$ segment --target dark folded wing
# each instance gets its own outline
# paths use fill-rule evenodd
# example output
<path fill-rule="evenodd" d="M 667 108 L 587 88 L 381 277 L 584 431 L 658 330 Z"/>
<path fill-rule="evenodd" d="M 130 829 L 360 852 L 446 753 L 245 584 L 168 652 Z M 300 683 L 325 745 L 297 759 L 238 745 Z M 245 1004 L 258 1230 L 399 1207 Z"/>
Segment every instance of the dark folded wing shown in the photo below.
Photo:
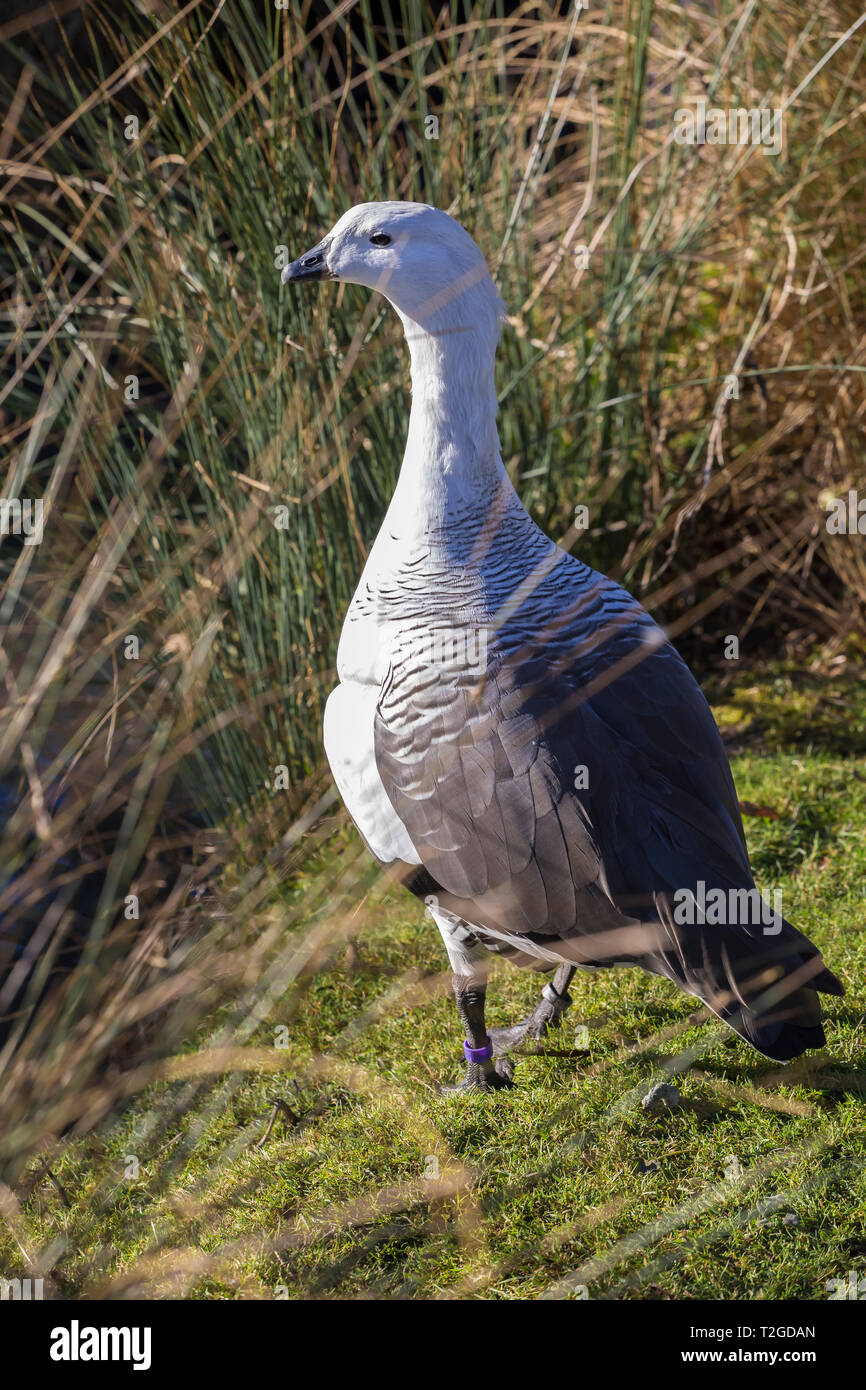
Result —
<path fill-rule="evenodd" d="M 788 971 L 815 957 L 814 987 L 839 987 L 805 937 L 786 924 L 777 938 L 767 939 L 759 922 L 680 928 L 673 917 L 674 894 L 703 882 L 707 890 L 753 887 L 734 786 L 721 740 L 705 699 L 687 668 L 640 607 L 615 586 L 593 575 L 596 584 L 546 626 L 523 610 L 496 637 L 481 681 L 464 671 L 430 668 L 423 679 L 394 666 L 382 692 L 375 723 L 376 761 L 383 785 L 446 906 L 495 937 L 532 942 L 556 958 L 596 964 L 630 960 L 668 976 L 713 1005 L 754 962 L 783 958 Z M 535 596 L 549 612 L 551 595 Z"/>

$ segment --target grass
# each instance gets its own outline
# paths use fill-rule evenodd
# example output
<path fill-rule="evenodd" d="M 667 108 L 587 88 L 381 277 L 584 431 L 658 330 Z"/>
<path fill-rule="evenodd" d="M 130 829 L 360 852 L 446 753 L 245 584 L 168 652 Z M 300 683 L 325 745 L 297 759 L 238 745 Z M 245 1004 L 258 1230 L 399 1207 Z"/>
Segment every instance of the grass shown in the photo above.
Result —
<path fill-rule="evenodd" d="M 415 901 L 362 869 L 363 915 L 258 1023 L 226 1000 L 184 1052 L 185 1078 L 151 1086 L 94 1134 L 63 1143 L 50 1166 L 63 1194 L 37 1163 L 23 1179 L 17 1238 L 62 1295 L 238 1297 L 821 1299 L 828 1280 L 866 1271 L 866 1127 L 863 1122 L 866 1081 L 866 780 L 861 759 L 803 739 L 803 724 L 769 737 L 789 675 L 778 672 L 749 681 L 757 728 L 733 765 L 741 799 L 762 812 L 745 820 L 756 875 L 763 888 L 782 888 L 786 913 L 818 944 L 849 992 L 826 1002 L 827 1049 L 782 1068 L 761 1059 L 668 983 L 631 971 L 576 976 L 571 1010 L 560 1032 L 519 1056 L 516 1089 L 495 1095 L 438 1097 L 435 1082 L 458 1074 L 460 1034 L 438 937 Z M 285 892 L 288 901 L 308 900 L 320 879 L 331 885 L 357 851 L 352 832 L 338 830 Z M 539 977 L 501 967 L 490 986 L 490 1022 L 503 1024 L 528 1011 L 538 993 Z M 653 1079 L 675 1080 L 683 1101 L 678 1109 L 648 1115 L 638 1103 Z M 833 711 L 834 683 L 815 677 L 808 690 L 813 716 Z M 275 1096 L 290 1106 L 260 1145 Z M 215 1054 L 216 1040 L 233 1050 L 229 1068 Z M 861 685 L 857 717 L 866 713 Z"/>

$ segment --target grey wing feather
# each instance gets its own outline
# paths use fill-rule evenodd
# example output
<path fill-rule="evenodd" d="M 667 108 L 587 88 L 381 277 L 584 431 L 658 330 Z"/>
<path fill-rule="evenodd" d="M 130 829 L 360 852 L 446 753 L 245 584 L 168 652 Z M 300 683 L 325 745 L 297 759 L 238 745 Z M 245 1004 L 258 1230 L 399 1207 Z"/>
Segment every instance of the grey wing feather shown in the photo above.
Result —
<path fill-rule="evenodd" d="M 601 964 L 626 961 L 673 979 L 729 1019 L 740 1006 L 743 975 L 764 961 L 781 960 L 789 973 L 807 965 L 807 984 L 836 994 L 842 989 L 807 938 L 786 923 L 780 937 L 768 942 L 760 926 L 682 927 L 674 920 L 673 894 L 702 880 L 709 887 L 748 889 L 754 887 L 734 785 L 720 736 L 702 693 L 683 662 L 640 607 L 619 588 L 588 570 L 594 602 L 569 607 L 539 645 L 539 617 L 519 612 L 497 636 L 482 683 L 453 671 L 423 685 L 401 682 L 399 668 L 390 671 L 374 722 L 376 761 L 384 785 L 445 905 L 492 937 L 553 952 L 554 958 Z M 750 1041 L 773 1055 L 766 1027 L 732 1022 Z M 574 785 L 577 767 L 587 768 L 587 786 Z M 555 602 L 549 593 L 536 599 L 543 612 Z M 607 623 L 611 636 L 599 643 L 596 632 Z"/>

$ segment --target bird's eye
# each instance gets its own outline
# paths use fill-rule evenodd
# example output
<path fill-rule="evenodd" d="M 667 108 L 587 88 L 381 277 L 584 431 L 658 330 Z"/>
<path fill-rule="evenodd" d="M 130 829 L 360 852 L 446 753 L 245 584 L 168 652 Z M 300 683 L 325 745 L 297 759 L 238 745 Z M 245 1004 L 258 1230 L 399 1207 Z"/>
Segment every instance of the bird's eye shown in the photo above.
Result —
<path fill-rule="evenodd" d="M 370 237 L 371 244 L 378 246 L 386 246 L 391 244 L 392 239 L 389 235 L 382 233 L 377 233 Z"/>

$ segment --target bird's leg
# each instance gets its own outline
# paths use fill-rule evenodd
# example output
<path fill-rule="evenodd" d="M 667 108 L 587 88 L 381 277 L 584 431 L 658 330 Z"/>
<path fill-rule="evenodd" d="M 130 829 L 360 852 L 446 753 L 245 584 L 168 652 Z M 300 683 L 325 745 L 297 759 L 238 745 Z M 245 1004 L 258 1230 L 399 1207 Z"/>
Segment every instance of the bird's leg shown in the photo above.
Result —
<path fill-rule="evenodd" d="M 513 1069 L 506 1058 L 495 1060 L 485 1021 L 486 984 L 476 976 L 454 974 L 453 981 L 457 1007 L 465 1032 L 464 1053 L 467 1065 L 466 1074 L 462 1082 L 439 1088 L 444 1093 L 466 1090 L 488 1091 L 512 1086 Z"/>
<path fill-rule="evenodd" d="M 552 981 L 544 986 L 541 998 L 530 1016 L 522 1022 L 507 1028 L 491 1029 L 490 1036 L 495 1057 L 500 1057 L 510 1049 L 516 1047 L 527 1038 L 540 1039 L 552 1028 L 559 1026 L 561 1017 L 570 1006 L 572 1001 L 567 989 L 575 973 L 575 967 L 563 963 L 557 969 Z"/>
<path fill-rule="evenodd" d="M 468 1066 L 463 1081 L 455 1085 L 439 1087 L 442 1093 L 465 1090 L 488 1090 L 499 1089 L 511 1084 L 514 1068 L 505 1058 L 494 1064 L 485 1022 L 485 1007 L 487 972 L 490 955 L 468 924 L 440 906 L 435 895 L 430 895 L 425 900 L 429 914 L 437 924 L 445 945 L 453 971 L 453 983 L 458 1010 L 464 1030 L 464 1054 Z M 482 1053 L 481 1057 L 472 1057 L 469 1053 Z"/>

